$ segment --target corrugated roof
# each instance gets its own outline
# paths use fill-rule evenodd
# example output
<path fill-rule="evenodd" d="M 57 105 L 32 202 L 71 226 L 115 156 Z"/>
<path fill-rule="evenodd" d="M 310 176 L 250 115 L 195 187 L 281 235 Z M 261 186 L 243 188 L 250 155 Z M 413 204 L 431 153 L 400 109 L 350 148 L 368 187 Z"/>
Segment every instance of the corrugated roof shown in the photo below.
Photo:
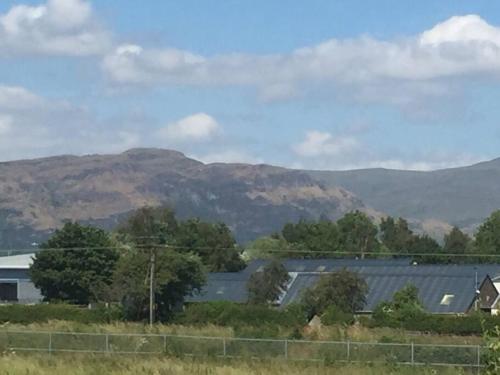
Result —
<path fill-rule="evenodd" d="M 480 284 L 488 274 L 491 278 L 500 277 L 500 265 L 409 265 L 408 259 L 383 260 L 369 259 L 283 259 L 282 263 L 289 273 L 295 273 L 296 277 L 283 298 L 282 306 L 298 301 L 305 290 L 314 285 L 322 274 L 337 271 L 344 268 L 360 273 L 365 279 L 369 287 L 366 305 L 364 311 L 372 311 L 375 306 L 384 300 L 391 300 L 394 294 L 408 284 L 414 284 L 419 290 L 419 297 L 427 310 L 436 313 L 461 313 L 467 310 L 475 297 L 476 279 Z M 188 301 L 197 302 L 220 300 L 226 300 L 241 303 L 247 302 L 248 294 L 246 288 L 247 281 L 252 273 L 264 267 L 270 261 L 266 260 L 258 260 L 250 263 L 246 269 L 240 272 L 232 273 L 217 273 L 209 274 L 207 283 L 200 294 L 189 298 Z M 442 304 L 444 295 L 449 295 L 446 299 Z"/>

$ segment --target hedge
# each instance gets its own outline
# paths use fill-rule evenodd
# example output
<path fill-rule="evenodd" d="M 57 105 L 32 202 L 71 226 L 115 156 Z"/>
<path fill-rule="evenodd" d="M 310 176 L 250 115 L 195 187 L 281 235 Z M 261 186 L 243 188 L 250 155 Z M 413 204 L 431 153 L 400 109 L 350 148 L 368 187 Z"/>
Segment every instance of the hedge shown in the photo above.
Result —
<path fill-rule="evenodd" d="M 107 323 L 118 320 L 121 320 L 123 315 L 121 309 L 117 306 L 112 306 L 108 308 L 100 307 L 90 309 L 78 306 L 65 304 L 46 304 L 26 305 L 15 304 L 11 305 L 0 305 L 0 323 L 15 323 L 19 324 L 42 323 L 51 320 L 59 320 L 72 321 L 89 324 L 90 323 Z"/>
<path fill-rule="evenodd" d="M 479 335 L 483 333 L 484 329 L 491 330 L 496 326 L 500 326 L 500 316 L 492 316 L 480 313 L 466 316 L 434 315 L 425 313 L 418 316 L 413 316 L 412 319 L 394 320 L 389 316 L 385 317 L 379 316 L 373 319 L 367 320 L 363 320 L 363 324 L 373 327 L 383 327 L 402 328 L 407 330 L 429 332 L 441 334 L 472 335 Z"/>

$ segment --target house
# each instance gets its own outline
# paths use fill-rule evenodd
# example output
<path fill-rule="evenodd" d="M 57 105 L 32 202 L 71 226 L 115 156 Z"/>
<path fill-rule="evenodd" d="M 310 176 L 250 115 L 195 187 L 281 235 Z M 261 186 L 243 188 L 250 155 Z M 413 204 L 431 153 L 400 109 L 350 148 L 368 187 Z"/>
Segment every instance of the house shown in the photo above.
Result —
<path fill-rule="evenodd" d="M 31 281 L 28 272 L 29 268 L 33 261 L 34 254 L 22 254 L 24 255 L 5 256 L 0 258 L 0 303 L 22 303 L 27 304 L 40 302 L 42 299 L 40 292 Z"/>
<path fill-rule="evenodd" d="M 480 309 L 493 312 L 494 302 L 500 300 L 499 291 L 492 280 L 500 279 L 500 265 L 412 265 L 408 259 L 292 259 L 283 259 L 282 263 L 290 275 L 291 280 L 286 290 L 277 303 L 281 308 L 300 300 L 304 292 L 316 283 L 322 275 L 340 270 L 344 268 L 359 273 L 367 282 L 369 289 L 366 299 L 366 306 L 357 313 L 371 313 L 378 304 L 392 299 L 394 293 L 411 283 L 419 289 L 419 297 L 427 311 L 438 314 L 463 314 Z M 187 299 L 187 302 L 221 301 L 222 300 L 244 303 L 248 300 L 246 285 L 252 273 L 262 271 L 268 260 L 257 260 L 252 262 L 243 271 L 232 273 L 216 273 L 208 275 L 207 283 L 200 293 Z"/>

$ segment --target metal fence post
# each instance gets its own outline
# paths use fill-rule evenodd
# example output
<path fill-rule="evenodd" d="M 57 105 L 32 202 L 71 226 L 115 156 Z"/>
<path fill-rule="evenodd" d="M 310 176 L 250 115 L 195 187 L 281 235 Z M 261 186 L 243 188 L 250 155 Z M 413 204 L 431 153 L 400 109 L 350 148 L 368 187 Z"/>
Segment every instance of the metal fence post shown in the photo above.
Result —
<path fill-rule="evenodd" d="M 226 339 L 224 336 L 223 341 L 223 357 L 226 357 L 227 353 L 226 344 Z"/>
<path fill-rule="evenodd" d="M 288 358 L 288 341 L 286 338 L 284 341 L 284 354 L 286 361 Z"/>
<path fill-rule="evenodd" d="M 164 351 L 166 354 L 167 350 L 167 336 L 165 335 L 163 335 L 163 345 Z"/>
<path fill-rule="evenodd" d="M 49 336 L 49 348 L 48 346 L 49 355 L 51 355 L 52 351 L 52 334 L 50 331 Z"/>
<path fill-rule="evenodd" d="M 106 352 L 110 353 L 109 352 L 110 350 L 109 343 L 109 335 L 110 334 L 106 333 L 105 338 L 105 348 Z"/>
<path fill-rule="evenodd" d="M 350 359 L 350 340 L 347 340 L 346 344 L 347 346 L 347 360 L 349 363 Z"/>
<path fill-rule="evenodd" d="M 481 366 L 481 356 L 480 345 L 477 345 L 477 374 L 480 374 Z"/>
<path fill-rule="evenodd" d="M 414 363 L 414 344 L 412 340 L 411 345 L 411 364 L 413 367 Z"/>

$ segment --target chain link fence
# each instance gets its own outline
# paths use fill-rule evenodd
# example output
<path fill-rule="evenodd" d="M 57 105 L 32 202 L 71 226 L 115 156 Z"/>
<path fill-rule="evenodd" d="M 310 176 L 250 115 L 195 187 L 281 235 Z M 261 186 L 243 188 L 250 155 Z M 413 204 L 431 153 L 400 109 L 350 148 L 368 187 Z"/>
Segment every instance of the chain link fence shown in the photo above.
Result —
<path fill-rule="evenodd" d="M 25 351 L 54 353 L 61 352 L 107 354 L 165 354 L 179 356 L 205 356 L 235 358 L 266 358 L 301 361 L 317 361 L 331 363 L 337 362 L 386 363 L 411 365 L 450 366 L 479 369 L 484 366 L 483 356 L 487 353 L 485 347 L 470 345 L 452 345 L 397 343 L 382 343 L 364 342 L 269 339 L 194 336 L 182 335 L 125 333 L 86 333 L 23 331 L 0 331 L 0 348 L 1 352 L 18 351 Z"/>

